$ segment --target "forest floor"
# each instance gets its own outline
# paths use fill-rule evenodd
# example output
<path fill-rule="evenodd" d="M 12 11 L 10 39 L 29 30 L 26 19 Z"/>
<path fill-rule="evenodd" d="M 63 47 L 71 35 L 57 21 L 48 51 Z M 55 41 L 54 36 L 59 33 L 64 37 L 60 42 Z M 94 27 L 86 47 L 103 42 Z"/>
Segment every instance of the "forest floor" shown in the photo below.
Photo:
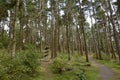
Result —
<path fill-rule="evenodd" d="M 93 64 L 94 64 L 98 67 L 99 73 L 99 77 L 98 75 L 99 79 L 100 80 L 119 80 L 116 74 L 118 73 L 115 72 L 110 68 L 104 65 L 99 63 L 93 59 L 91 57 L 90 60 L 92 63 Z"/>
<path fill-rule="evenodd" d="M 41 71 L 40 76 L 34 79 L 35 80 L 81 80 L 77 78 L 75 74 L 78 73 L 82 72 L 79 70 L 84 68 L 86 72 L 85 74 L 86 78 L 85 80 L 87 79 L 92 80 L 97 80 L 98 76 L 98 74 L 97 76 L 98 72 L 97 68 L 94 64 L 90 66 L 86 66 L 86 64 L 89 64 L 85 62 L 85 58 L 84 57 L 78 58 L 80 57 L 77 58 L 74 56 L 71 61 L 67 62 L 70 63 L 71 63 L 73 67 L 73 70 L 69 71 L 66 71 L 61 74 L 55 74 L 51 71 L 50 66 L 50 65 L 52 62 L 52 60 L 50 59 L 45 59 L 41 60 Z"/>
<path fill-rule="evenodd" d="M 87 80 L 116 80 L 120 80 L 120 78 L 118 79 L 118 74 L 113 70 L 112 69 L 112 68 L 104 64 L 103 64 L 96 60 L 90 57 L 90 60 L 91 66 L 83 66 L 86 71 L 86 76 Z M 56 74 L 52 73 L 50 69 L 50 64 L 53 62 L 49 59 L 45 60 L 47 59 L 45 59 L 41 61 L 41 65 L 42 69 L 40 76 L 36 79 L 33 80 L 76 80 L 72 78 L 74 77 L 74 76 L 73 72 L 79 71 L 78 68 L 82 66 L 81 65 L 84 65 L 85 63 L 84 61 L 85 59 L 81 57 L 80 60 L 76 61 L 77 60 L 74 60 L 76 58 L 72 58 L 74 59 L 71 61 L 69 62 L 75 65 L 72 67 L 74 67 L 73 71 L 63 73 L 64 74 Z M 74 64 L 76 64 L 77 62 L 77 65 Z M 77 80 L 79 80 L 78 78 Z"/>

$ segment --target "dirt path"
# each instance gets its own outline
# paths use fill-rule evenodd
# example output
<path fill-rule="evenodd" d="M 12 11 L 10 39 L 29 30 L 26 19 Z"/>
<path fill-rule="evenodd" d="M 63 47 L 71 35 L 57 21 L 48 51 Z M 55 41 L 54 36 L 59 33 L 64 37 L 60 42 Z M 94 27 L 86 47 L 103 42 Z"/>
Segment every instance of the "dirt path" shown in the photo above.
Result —
<path fill-rule="evenodd" d="M 95 60 L 91 59 L 90 59 L 92 63 L 96 65 L 98 67 L 99 71 L 99 80 L 117 80 L 116 77 L 115 73 L 109 68 L 104 65 L 101 64 L 96 62 Z"/>
<path fill-rule="evenodd" d="M 52 61 L 41 61 L 41 65 L 43 69 L 43 72 L 42 72 L 44 76 L 43 79 L 44 80 L 49 80 L 47 79 L 52 80 L 50 79 L 55 76 L 54 75 L 50 70 L 49 65 L 51 62 Z"/>
<path fill-rule="evenodd" d="M 50 73 L 49 66 L 50 62 L 48 61 L 42 61 L 41 64 L 42 67 L 44 72 L 49 73 Z"/>

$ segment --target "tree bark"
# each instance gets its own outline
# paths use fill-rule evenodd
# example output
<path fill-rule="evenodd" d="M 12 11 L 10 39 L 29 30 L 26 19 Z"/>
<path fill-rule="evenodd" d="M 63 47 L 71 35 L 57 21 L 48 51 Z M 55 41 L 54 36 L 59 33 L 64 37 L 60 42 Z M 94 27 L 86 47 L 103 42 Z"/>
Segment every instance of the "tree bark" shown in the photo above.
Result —
<path fill-rule="evenodd" d="M 17 0 L 15 13 L 15 19 L 13 28 L 13 32 L 11 33 L 13 33 L 12 46 L 12 52 L 11 50 L 12 57 L 14 57 L 16 52 L 16 33 L 17 23 L 18 19 L 17 21 L 18 17 L 19 5 L 20 0 Z"/>

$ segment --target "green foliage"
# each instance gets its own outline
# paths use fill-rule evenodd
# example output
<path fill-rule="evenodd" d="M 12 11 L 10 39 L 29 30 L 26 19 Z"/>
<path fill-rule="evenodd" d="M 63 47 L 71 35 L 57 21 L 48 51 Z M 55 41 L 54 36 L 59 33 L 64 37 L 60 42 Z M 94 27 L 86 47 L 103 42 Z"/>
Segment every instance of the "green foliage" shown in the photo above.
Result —
<path fill-rule="evenodd" d="M 0 0 L 0 20 L 2 20 L 4 18 L 8 17 L 8 12 L 6 11 L 14 7 L 16 3 L 16 0 Z"/>
<path fill-rule="evenodd" d="M 109 53 L 107 54 L 103 52 L 101 52 L 102 56 L 103 61 L 104 60 L 108 60 L 107 61 L 111 60 L 110 54 Z M 93 58 L 96 58 L 97 60 L 96 53 L 95 55 L 94 53 Z"/>
<path fill-rule="evenodd" d="M 35 46 L 31 44 L 24 44 L 23 46 L 23 50 L 33 50 L 34 52 Z"/>
<path fill-rule="evenodd" d="M 0 49 L 3 48 L 3 45 L 0 41 Z"/>
<path fill-rule="evenodd" d="M 7 48 L 9 43 L 8 36 L 6 34 L 3 38 L 3 40 L 0 40 L 0 48 Z"/>
<path fill-rule="evenodd" d="M 37 66 L 38 68 L 39 63 L 38 59 L 39 59 L 38 53 L 35 52 L 31 50 L 27 51 L 24 57 L 24 65 L 29 68 L 29 71 L 27 71 L 31 73 L 36 72 Z"/>
<path fill-rule="evenodd" d="M 53 62 L 50 66 L 51 71 L 54 73 L 60 73 L 64 72 L 67 64 L 67 56 L 65 55 L 59 55 L 59 57 L 55 58 Z"/>
<path fill-rule="evenodd" d="M 38 54 L 34 51 L 21 51 L 21 52 L 16 54 L 14 58 L 11 59 L 10 55 L 7 54 L 9 53 L 2 53 L 0 56 L 0 80 L 27 80 L 29 79 L 37 73 L 37 69 L 39 65 L 38 58 Z"/>
<path fill-rule="evenodd" d="M 3 35 L 1 31 L 0 34 L 0 49 L 5 48 L 7 48 L 9 43 L 9 40 L 8 35 L 6 31 L 5 30 Z"/>
<path fill-rule="evenodd" d="M 87 68 L 86 75 L 87 80 L 89 79 L 90 80 L 98 80 L 98 75 L 99 73 L 98 68 L 94 65 L 91 67 Z"/>
<path fill-rule="evenodd" d="M 74 78 L 76 77 L 75 76 L 73 72 L 72 71 L 70 72 L 66 72 L 62 74 L 58 74 L 55 78 L 55 79 L 52 80 L 78 80 Z"/>
<path fill-rule="evenodd" d="M 87 80 L 85 74 L 83 73 L 84 74 L 78 73 L 80 74 L 75 74 L 77 75 L 77 79 L 80 80 Z"/>

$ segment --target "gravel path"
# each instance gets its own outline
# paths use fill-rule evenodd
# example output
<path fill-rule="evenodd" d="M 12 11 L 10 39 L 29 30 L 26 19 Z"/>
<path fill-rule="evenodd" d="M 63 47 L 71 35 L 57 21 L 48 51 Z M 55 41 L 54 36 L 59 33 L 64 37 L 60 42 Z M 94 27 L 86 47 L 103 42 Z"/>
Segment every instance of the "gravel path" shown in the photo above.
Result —
<path fill-rule="evenodd" d="M 101 64 L 92 59 L 91 58 L 91 62 L 97 66 L 99 70 L 99 80 L 117 80 L 116 77 L 115 72 L 113 71 L 109 68 L 104 65 Z"/>

